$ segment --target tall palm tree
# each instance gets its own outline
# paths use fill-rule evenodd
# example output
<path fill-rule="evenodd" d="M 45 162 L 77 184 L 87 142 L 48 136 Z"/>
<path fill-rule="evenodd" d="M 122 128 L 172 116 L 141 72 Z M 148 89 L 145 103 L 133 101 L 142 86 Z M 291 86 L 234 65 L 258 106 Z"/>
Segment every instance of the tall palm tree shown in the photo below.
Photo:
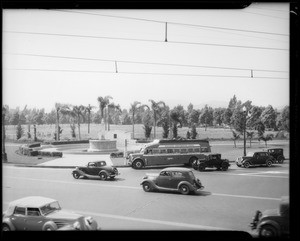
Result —
<path fill-rule="evenodd" d="M 110 114 L 109 110 L 112 109 L 116 110 L 120 112 L 121 112 L 121 109 L 119 104 L 117 105 L 113 103 L 111 103 L 107 105 L 107 119 L 108 119 L 107 123 L 108 131 L 110 131 L 109 121 L 110 115 Z"/>
<path fill-rule="evenodd" d="M 135 121 L 134 117 L 135 119 L 135 114 L 138 109 L 138 107 L 141 103 L 137 101 L 136 101 L 132 104 L 131 105 L 130 110 L 129 110 L 132 115 L 132 130 L 133 134 L 132 138 L 134 139 L 134 127 Z"/>
<path fill-rule="evenodd" d="M 82 105 L 78 106 L 73 106 L 72 112 L 74 113 L 75 118 L 77 121 L 78 128 L 78 132 L 79 140 L 81 140 L 81 136 L 80 127 L 81 117 L 84 120 L 85 115 L 84 117 L 85 107 Z"/>
<path fill-rule="evenodd" d="M 106 118 L 104 118 L 104 110 L 107 106 L 109 103 L 109 99 L 114 99 L 110 96 L 107 96 L 103 97 L 98 97 L 97 99 L 99 103 L 99 106 L 101 114 L 101 122 L 103 118 L 104 119 L 105 129 L 106 131 Z"/>
<path fill-rule="evenodd" d="M 68 109 L 68 106 L 64 104 L 59 103 L 55 103 L 56 117 L 56 141 L 59 141 L 60 137 L 59 135 L 60 135 L 59 121 L 60 117 L 60 113 L 63 112 Z"/>
<path fill-rule="evenodd" d="M 91 106 L 89 103 L 89 105 L 85 107 L 85 113 L 89 114 L 88 115 L 88 135 L 90 132 L 90 119 L 91 111 L 94 107 L 95 109 L 95 106 Z"/>
<path fill-rule="evenodd" d="M 154 140 L 156 137 L 156 130 L 157 116 L 162 109 L 166 107 L 165 103 L 162 101 L 155 102 L 154 100 L 150 99 L 149 100 L 151 103 L 151 108 L 153 112 L 154 124 Z"/>

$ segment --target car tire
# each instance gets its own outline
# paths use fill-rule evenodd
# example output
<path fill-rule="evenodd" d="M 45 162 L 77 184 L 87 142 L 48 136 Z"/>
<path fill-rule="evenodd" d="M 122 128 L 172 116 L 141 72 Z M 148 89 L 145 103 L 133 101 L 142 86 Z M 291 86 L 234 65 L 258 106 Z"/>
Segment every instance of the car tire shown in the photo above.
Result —
<path fill-rule="evenodd" d="M 133 162 L 133 168 L 136 169 L 142 169 L 144 165 L 143 161 L 141 160 L 137 160 Z"/>
<path fill-rule="evenodd" d="M 57 228 L 56 224 L 52 223 L 54 224 L 47 224 L 45 225 L 43 230 L 46 231 L 52 231 L 57 230 Z"/>
<path fill-rule="evenodd" d="M 225 163 L 222 163 L 221 167 L 222 171 L 227 171 L 228 169 L 228 164 L 224 162 Z"/>
<path fill-rule="evenodd" d="M 183 184 L 181 185 L 180 185 L 179 189 L 180 193 L 186 195 L 190 193 L 190 188 L 187 186 L 189 185 Z"/>
<path fill-rule="evenodd" d="M 192 166 L 194 170 L 198 170 L 197 159 L 195 159 L 192 164 Z"/>
<path fill-rule="evenodd" d="M 273 166 L 272 165 L 272 161 L 271 160 L 267 160 L 266 162 L 266 166 L 269 167 Z"/>
<path fill-rule="evenodd" d="M 246 168 L 249 168 L 250 167 L 250 163 L 247 161 L 242 165 Z"/>
<path fill-rule="evenodd" d="M 199 171 L 204 171 L 206 167 L 204 163 L 200 163 L 199 166 L 198 170 L 199 168 Z"/>
<path fill-rule="evenodd" d="M 283 163 L 284 159 L 284 157 L 283 156 L 279 156 L 277 159 L 278 163 L 281 164 Z"/>
<path fill-rule="evenodd" d="M 108 175 L 106 175 L 108 174 L 104 172 L 100 172 L 99 175 L 100 179 L 103 180 L 107 180 Z"/>
<path fill-rule="evenodd" d="M 152 185 L 148 182 L 144 182 L 143 185 L 143 189 L 145 192 L 149 192 L 153 190 Z"/>
<path fill-rule="evenodd" d="M 2 231 L 11 231 L 10 227 L 8 227 L 10 226 L 6 224 L 2 224 Z"/>
<path fill-rule="evenodd" d="M 78 172 L 73 172 L 72 174 L 75 179 L 79 179 L 80 175 Z"/>
<path fill-rule="evenodd" d="M 259 233 L 259 237 L 261 237 L 268 238 L 266 237 L 274 238 L 278 236 L 277 230 L 273 227 L 275 226 L 269 225 L 263 225 L 260 229 Z"/>

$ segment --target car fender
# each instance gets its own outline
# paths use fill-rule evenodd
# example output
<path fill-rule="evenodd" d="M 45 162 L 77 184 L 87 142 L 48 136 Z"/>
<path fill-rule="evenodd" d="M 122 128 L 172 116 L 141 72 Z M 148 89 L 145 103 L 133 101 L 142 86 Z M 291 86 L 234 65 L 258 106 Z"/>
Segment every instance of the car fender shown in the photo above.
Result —
<path fill-rule="evenodd" d="M 159 188 L 155 183 L 153 180 L 149 179 L 146 179 L 144 180 L 139 184 L 142 185 L 146 182 L 149 182 L 152 186 L 154 188 L 160 189 Z"/>
<path fill-rule="evenodd" d="M 196 188 L 190 183 L 186 181 L 181 181 L 177 186 L 178 191 L 179 189 L 179 188 L 182 184 L 186 184 L 190 189 L 191 190 L 196 190 Z"/>
<path fill-rule="evenodd" d="M 87 174 L 85 173 L 81 170 L 80 169 L 76 169 L 71 172 L 74 173 L 76 172 L 83 176 L 84 176 Z"/>
<path fill-rule="evenodd" d="M 12 223 L 10 219 L 10 218 L 7 217 L 3 219 L 2 223 L 8 225 L 11 231 L 16 231 L 16 229 Z"/>
<path fill-rule="evenodd" d="M 45 231 L 47 227 L 49 227 L 53 230 L 57 230 L 58 228 L 56 224 L 52 221 L 49 221 L 47 222 L 43 225 L 42 230 Z"/>
<path fill-rule="evenodd" d="M 102 173 L 106 173 L 108 177 L 110 175 L 108 171 L 106 170 L 102 170 L 97 174 L 100 175 Z"/>
<path fill-rule="evenodd" d="M 280 225 L 276 222 L 272 220 L 264 220 L 259 223 L 257 229 L 259 233 L 261 228 L 261 227 L 265 225 L 270 225 L 276 228 L 276 229 L 278 233 L 278 235 L 281 235 L 281 230 Z"/>

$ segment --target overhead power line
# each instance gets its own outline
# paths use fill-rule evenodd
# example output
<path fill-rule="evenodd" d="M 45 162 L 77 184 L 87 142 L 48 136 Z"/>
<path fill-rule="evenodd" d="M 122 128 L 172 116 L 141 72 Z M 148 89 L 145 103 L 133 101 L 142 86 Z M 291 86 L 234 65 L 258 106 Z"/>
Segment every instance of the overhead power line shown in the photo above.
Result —
<path fill-rule="evenodd" d="M 147 75 L 176 76 L 188 76 L 193 77 L 191 76 L 198 77 L 215 77 L 236 78 L 265 79 L 287 79 L 289 78 L 277 77 L 268 77 L 264 76 L 260 77 L 256 76 L 255 77 L 247 76 L 226 75 L 222 75 L 194 74 L 184 74 L 176 73 L 178 74 L 172 73 L 159 73 L 139 72 L 123 72 L 117 71 L 119 72 L 113 71 L 103 71 L 83 70 L 76 70 L 56 69 L 41 69 L 21 68 L 6 68 L 7 70 L 28 71 L 52 72 L 72 72 L 93 73 L 99 73 L 120 74 L 126 74 L 143 75 Z"/>
<path fill-rule="evenodd" d="M 244 32 L 261 34 L 274 35 L 285 36 L 289 36 L 288 34 L 260 31 L 248 30 L 231 28 L 221 27 L 212 26 L 195 24 L 182 23 L 169 21 L 161 21 L 148 19 L 140 18 L 129 17 L 112 15 L 104 14 L 89 13 L 76 11 L 72 10 L 50 10 L 53 11 L 65 12 L 83 14 L 88 15 L 92 15 L 108 17 L 114 18 L 129 19 L 133 20 L 142 21 L 152 22 L 166 24 L 164 23 L 168 22 L 168 24 L 178 25 L 189 26 L 204 28 L 217 29 L 232 31 Z"/>
<path fill-rule="evenodd" d="M 200 65 L 177 64 L 171 63 L 160 63 L 154 62 L 134 61 L 130 61 L 111 59 L 103 59 L 95 58 L 75 57 L 66 56 L 48 55 L 35 54 L 17 53 L 2 53 L 5 54 L 14 55 L 18 55 L 34 57 L 54 58 L 65 59 L 81 60 L 90 61 L 94 61 L 109 62 L 120 63 L 141 64 L 152 65 L 173 66 L 181 67 L 202 68 L 220 69 L 248 71 L 271 72 L 277 72 L 286 73 L 289 71 L 277 70 L 269 70 L 263 69 L 247 68 L 227 67 L 214 66 Z"/>
<path fill-rule="evenodd" d="M 139 39 L 129 38 L 115 37 L 97 36 L 87 35 L 67 34 L 52 33 L 38 32 L 34 32 L 14 31 L 5 30 L 2 32 L 13 33 L 23 34 L 36 35 L 57 36 L 64 37 L 75 37 L 84 38 L 105 39 L 123 40 L 132 41 L 152 42 L 163 43 L 183 44 L 204 45 L 209 46 L 228 47 L 243 48 L 256 49 L 275 50 L 288 51 L 288 49 L 280 48 L 267 47 L 253 46 L 233 45 L 225 44 L 217 44 L 207 43 L 193 42 L 173 41 L 168 39 L 168 41 L 167 42 L 160 40 Z"/>

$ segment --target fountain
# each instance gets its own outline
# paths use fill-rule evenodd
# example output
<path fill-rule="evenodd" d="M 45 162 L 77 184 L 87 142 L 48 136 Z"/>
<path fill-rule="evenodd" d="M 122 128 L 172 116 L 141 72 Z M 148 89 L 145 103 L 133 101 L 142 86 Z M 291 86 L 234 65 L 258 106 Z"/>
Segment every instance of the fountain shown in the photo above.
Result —
<path fill-rule="evenodd" d="M 118 151 L 118 150 L 116 147 L 116 140 L 111 140 L 105 139 L 104 134 L 102 131 L 100 134 L 101 137 L 98 139 L 89 140 L 89 149 L 86 151 L 88 152 L 92 152 L 103 153 L 110 153 Z"/>

